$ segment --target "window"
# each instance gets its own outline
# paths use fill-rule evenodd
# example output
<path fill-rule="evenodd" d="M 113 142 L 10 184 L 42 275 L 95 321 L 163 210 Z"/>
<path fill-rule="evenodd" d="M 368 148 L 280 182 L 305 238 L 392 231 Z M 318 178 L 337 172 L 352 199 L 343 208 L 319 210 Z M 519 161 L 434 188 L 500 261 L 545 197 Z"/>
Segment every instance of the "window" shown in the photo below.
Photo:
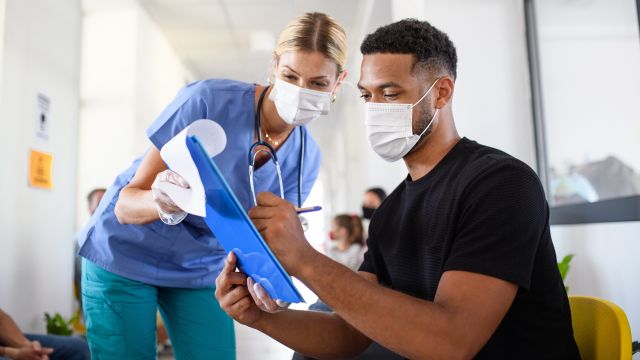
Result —
<path fill-rule="evenodd" d="M 539 169 L 547 188 L 547 193 L 552 210 L 552 223 L 560 224 L 609 221 L 640 220 L 640 44 L 637 2 L 632 0 L 532 0 L 527 2 L 527 13 L 533 96 L 538 139 Z"/>

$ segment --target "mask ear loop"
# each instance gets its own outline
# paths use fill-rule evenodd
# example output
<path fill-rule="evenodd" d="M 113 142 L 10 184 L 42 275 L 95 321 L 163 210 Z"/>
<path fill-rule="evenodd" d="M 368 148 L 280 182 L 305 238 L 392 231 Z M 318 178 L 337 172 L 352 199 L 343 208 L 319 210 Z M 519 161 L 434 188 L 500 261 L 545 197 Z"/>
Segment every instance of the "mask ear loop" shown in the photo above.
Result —
<path fill-rule="evenodd" d="M 435 85 L 441 78 L 437 78 L 432 84 L 425 94 L 414 104 L 413 103 L 412 108 L 416 106 L 418 104 L 428 95 Z M 426 131 L 430 128 L 439 111 L 437 107 L 430 121 L 423 131 L 419 134 L 419 137 L 422 137 Z"/>
<path fill-rule="evenodd" d="M 437 78 L 432 84 L 427 91 L 416 103 L 412 105 L 412 108 L 416 106 L 418 104 L 428 95 L 435 85 L 441 78 Z"/>

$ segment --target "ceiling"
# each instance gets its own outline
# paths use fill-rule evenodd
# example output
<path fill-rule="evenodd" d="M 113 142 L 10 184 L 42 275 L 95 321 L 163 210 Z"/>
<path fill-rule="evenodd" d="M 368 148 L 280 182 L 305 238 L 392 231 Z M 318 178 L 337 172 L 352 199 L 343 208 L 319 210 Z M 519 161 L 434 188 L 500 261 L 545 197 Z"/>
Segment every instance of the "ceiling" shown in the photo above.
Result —
<path fill-rule="evenodd" d="M 271 55 L 280 32 L 291 19 L 305 12 L 318 11 L 331 15 L 343 26 L 348 34 L 360 34 L 366 26 L 367 18 L 367 9 L 372 6 L 373 0 L 324 1 L 318 0 L 139 0 L 140 3 L 163 32 L 185 65 L 196 78 L 224 77 L 251 82 L 263 82 L 267 77 L 271 61 Z"/>

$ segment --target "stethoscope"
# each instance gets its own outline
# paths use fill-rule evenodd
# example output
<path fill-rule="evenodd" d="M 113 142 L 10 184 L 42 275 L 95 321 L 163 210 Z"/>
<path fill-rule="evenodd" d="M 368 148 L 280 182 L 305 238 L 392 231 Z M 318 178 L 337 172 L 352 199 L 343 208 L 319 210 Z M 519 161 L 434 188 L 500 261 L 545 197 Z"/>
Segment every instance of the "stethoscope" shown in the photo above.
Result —
<path fill-rule="evenodd" d="M 257 201 L 254 183 L 254 172 L 256 155 L 261 152 L 265 152 L 269 155 L 275 166 L 279 183 L 280 197 L 285 198 L 282 174 L 276 151 L 270 144 L 262 140 L 261 129 L 261 123 L 260 114 L 265 95 L 270 86 L 266 86 L 260 96 L 255 114 L 254 130 L 257 132 L 257 140 L 249 149 L 248 157 L 249 167 L 249 177 L 250 185 L 254 206 L 257 206 Z M 302 206 L 302 179 L 304 160 L 304 155 L 306 143 L 305 140 L 305 128 L 299 125 L 300 139 L 300 150 L 298 164 L 297 204 L 300 209 Z M 304 229 L 308 228 L 308 222 L 304 217 L 299 216 Z"/>

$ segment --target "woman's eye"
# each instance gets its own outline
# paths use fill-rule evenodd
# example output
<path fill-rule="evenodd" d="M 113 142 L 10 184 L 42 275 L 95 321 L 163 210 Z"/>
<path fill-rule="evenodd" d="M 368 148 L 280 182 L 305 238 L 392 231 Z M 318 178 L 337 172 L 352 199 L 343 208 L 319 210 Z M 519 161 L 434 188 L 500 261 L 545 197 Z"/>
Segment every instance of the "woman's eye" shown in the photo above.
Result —
<path fill-rule="evenodd" d="M 321 82 L 315 82 L 311 84 L 314 86 L 320 88 L 325 88 L 329 85 L 327 83 Z"/>
<path fill-rule="evenodd" d="M 290 80 L 294 80 L 297 78 L 294 75 L 286 74 L 284 75 L 283 75 L 285 79 Z"/>

